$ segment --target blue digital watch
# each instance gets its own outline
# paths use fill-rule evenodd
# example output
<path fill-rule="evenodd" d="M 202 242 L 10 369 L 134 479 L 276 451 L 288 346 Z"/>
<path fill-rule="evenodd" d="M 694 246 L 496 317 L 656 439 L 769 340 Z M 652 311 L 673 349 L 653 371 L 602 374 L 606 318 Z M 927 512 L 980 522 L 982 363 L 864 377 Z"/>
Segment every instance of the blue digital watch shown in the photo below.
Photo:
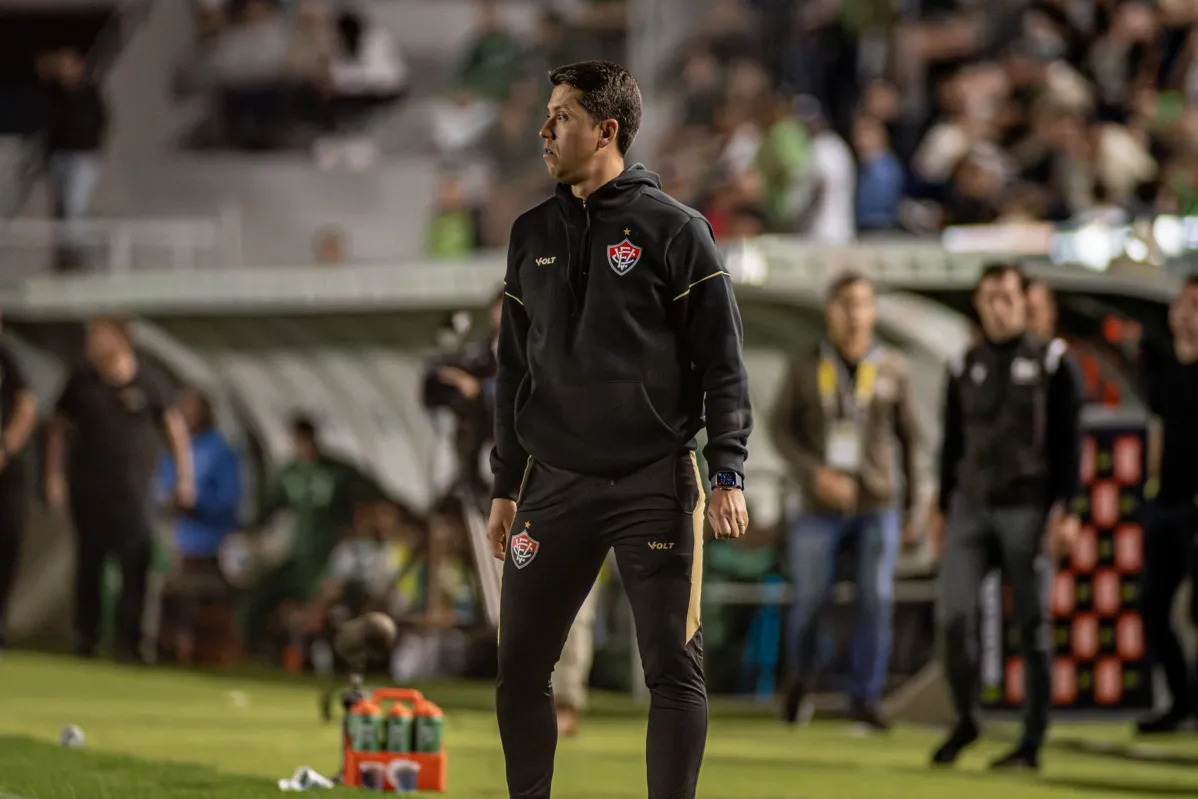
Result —
<path fill-rule="evenodd" d="M 734 489 L 744 490 L 744 480 L 742 476 L 736 472 L 726 471 L 721 471 L 711 475 L 710 481 L 712 489 L 723 489 L 727 490 Z"/>

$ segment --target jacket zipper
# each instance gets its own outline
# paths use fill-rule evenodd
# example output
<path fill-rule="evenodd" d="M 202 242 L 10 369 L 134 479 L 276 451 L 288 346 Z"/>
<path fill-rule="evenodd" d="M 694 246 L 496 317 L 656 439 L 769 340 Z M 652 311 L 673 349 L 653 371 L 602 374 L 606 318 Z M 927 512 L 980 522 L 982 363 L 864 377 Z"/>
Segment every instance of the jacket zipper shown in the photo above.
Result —
<path fill-rule="evenodd" d="M 566 275 L 572 301 L 571 316 L 577 315 L 581 308 L 589 275 L 588 253 L 590 233 L 590 215 L 585 198 L 582 202 L 584 213 L 584 226 L 577 257 L 580 262 L 574 263 L 575 256 L 570 240 L 570 227 L 568 217 L 565 217 L 565 223 L 567 239 L 567 246 L 570 260 L 568 264 Z M 574 274 L 575 270 L 579 272 L 576 280 Z"/>

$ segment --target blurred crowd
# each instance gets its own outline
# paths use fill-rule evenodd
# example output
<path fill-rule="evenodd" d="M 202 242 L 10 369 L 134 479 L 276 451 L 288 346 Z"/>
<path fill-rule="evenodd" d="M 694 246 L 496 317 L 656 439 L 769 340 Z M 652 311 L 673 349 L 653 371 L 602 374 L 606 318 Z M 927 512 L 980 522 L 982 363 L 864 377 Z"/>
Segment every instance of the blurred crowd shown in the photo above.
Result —
<path fill-rule="evenodd" d="M 703 211 L 721 240 L 766 233 L 800 234 L 817 243 L 840 244 L 871 232 L 932 233 L 946 226 L 1194 211 L 1198 186 L 1198 3 L 1133 0 L 1044 0 L 992 3 L 940 0 L 911 7 L 861 0 L 714 0 L 668 72 L 681 78 L 662 81 L 677 107 L 676 124 L 651 152 L 632 153 L 662 174 L 666 190 Z M 511 220 L 546 191 L 537 142 L 546 65 L 588 56 L 557 11 L 546 10 L 535 42 L 521 42 L 498 25 L 491 3 L 482 2 L 479 32 L 464 56 L 456 93 L 437 111 L 434 139 L 449 164 L 426 242 L 429 255 L 460 254 L 470 246 L 502 246 Z M 482 167 L 464 156 L 474 150 Z"/>
<path fill-rule="evenodd" d="M 587 58 L 623 59 L 627 34 L 627 10 L 623 0 L 552 0 L 544 4 L 534 35 L 526 39 L 503 25 L 496 0 L 477 0 L 478 18 L 474 32 L 457 58 L 454 74 L 445 97 L 432 108 L 431 137 L 442 171 L 434 212 L 426 230 L 425 253 L 435 257 L 462 256 L 475 249 L 505 247 L 512 221 L 546 193 L 548 185 L 537 132 L 543 124 L 550 88 L 546 75 L 552 67 Z"/>
<path fill-rule="evenodd" d="M 1067 219 L 1102 212 L 1178 212 L 1193 208 L 1198 175 L 1198 3 L 1176 2 L 1037 0 L 1033 2 L 970 3 L 965 0 L 923 3 L 916 12 L 866 0 L 787 2 L 721 0 L 683 59 L 684 118 L 657 160 L 673 193 L 696 204 L 724 237 L 762 231 L 805 234 L 819 242 L 843 243 L 866 231 L 904 230 L 921 233 L 952 225 Z"/>
<path fill-rule="evenodd" d="M 397 102 L 407 90 L 408 69 L 391 32 L 355 5 L 340 5 L 321 0 L 196 0 L 193 5 L 197 34 L 195 49 L 179 68 L 179 93 L 199 95 L 207 105 L 200 125 L 192 134 L 191 145 L 257 149 L 312 146 L 318 160 L 325 164 L 343 160 L 366 166 L 378 155 L 374 141 L 360 133 L 374 111 Z"/>

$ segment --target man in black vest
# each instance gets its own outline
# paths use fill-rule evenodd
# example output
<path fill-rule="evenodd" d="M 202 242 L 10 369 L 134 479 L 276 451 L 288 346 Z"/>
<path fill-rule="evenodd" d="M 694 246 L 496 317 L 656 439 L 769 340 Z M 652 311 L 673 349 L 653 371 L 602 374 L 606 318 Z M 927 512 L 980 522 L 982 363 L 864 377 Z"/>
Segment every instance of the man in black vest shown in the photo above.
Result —
<path fill-rule="evenodd" d="M 1160 482 L 1145 523 L 1142 610 L 1145 636 L 1150 659 L 1163 671 L 1171 701 L 1166 711 L 1138 721 L 1138 732 L 1146 734 L 1175 732 L 1198 708 L 1196 672 L 1186 662 L 1185 651 L 1173 626 L 1176 595 L 1187 576 L 1198 587 L 1198 552 L 1195 548 L 1195 528 L 1198 515 L 1198 465 L 1193 453 L 1198 449 L 1198 314 L 1198 276 L 1191 276 L 1170 308 L 1169 325 L 1173 335 L 1172 348 L 1145 347 L 1148 406 L 1159 421 Z M 1194 592 L 1190 620 L 1198 625 L 1198 592 Z"/>
<path fill-rule="evenodd" d="M 1001 567 L 1011 587 L 1025 674 L 1025 729 L 1017 748 L 990 764 L 993 769 L 1037 769 L 1051 702 L 1050 679 L 1051 632 L 1048 599 L 1054 559 L 1068 553 L 1080 524 L 1074 508 L 1080 493 L 1080 416 L 1082 396 L 1078 371 L 1061 340 L 1045 341 L 1028 330 L 1024 278 L 1016 266 L 996 263 L 984 269 L 973 299 L 985 335 L 952 366 L 947 385 L 938 519 L 932 535 L 943 542 L 939 602 L 945 667 L 958 717 L 954 730 L 934 755 L 933 764 L 950 765 L 980 734 L 974 710 L 978 684 L 978 667 L 974 629 L 980 583 L 993 564 Z"/>

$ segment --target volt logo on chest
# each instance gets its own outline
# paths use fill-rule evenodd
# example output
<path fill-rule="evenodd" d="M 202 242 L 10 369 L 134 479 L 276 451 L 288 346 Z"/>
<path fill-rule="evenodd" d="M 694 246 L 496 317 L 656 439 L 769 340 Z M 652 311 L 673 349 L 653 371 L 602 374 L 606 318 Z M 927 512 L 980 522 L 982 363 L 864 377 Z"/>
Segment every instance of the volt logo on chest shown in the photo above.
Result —
<path fill-rule="evenodd" d="M 543 266 L 550 265 L 554 264 L 556 260 L 556 256 L 551 256 L 547 257 L 542 257 L 535 259 L 535 264 L 538 266 Z"/>

